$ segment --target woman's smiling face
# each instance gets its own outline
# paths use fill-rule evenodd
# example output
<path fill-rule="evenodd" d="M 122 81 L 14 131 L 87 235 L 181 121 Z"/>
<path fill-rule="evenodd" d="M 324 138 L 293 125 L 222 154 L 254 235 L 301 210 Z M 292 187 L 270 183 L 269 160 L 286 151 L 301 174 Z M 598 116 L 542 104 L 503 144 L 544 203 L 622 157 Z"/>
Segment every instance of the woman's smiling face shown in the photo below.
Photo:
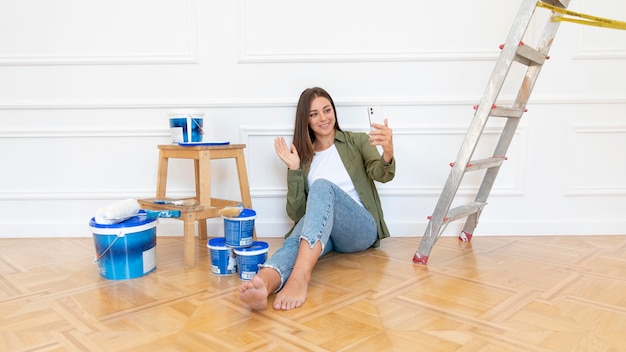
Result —
<path fill-rule="evenodd" d="M 330 100 L 324 97 L 317 97 L 311 102 L 308 120 L 309 126 L 317 137 L 327 136 L 334 132 L 335 120 L 335 113 Z"/>

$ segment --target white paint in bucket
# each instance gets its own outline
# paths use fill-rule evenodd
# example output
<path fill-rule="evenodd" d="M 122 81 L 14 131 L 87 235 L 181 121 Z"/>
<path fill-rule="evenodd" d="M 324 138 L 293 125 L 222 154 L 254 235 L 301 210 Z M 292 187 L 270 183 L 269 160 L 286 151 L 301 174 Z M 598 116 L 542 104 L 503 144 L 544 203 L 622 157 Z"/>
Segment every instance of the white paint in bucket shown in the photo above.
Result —
<path fill-rule="evenodd" d="M 224 221 L 224 225 L 225 241 L 227 246 L 238 248 L 250 246 L 253 242 L 254 226 L 256 216 L 256 212 L 253 210 L 244 208 L 238 217 L 235 218 L 223 217 Z"/>
<path fill-rule="evenodd" d="M 220 237 L 221 238 L 213 238 L 208 241 L 207 246 L 210 250 L 211 264 L 211 270 L 213 274 L 221 276 L 231 275 L 235 273 L 237 266 L 235 253 L 231 247 L 226 246 L 225 239 Z"/>
<path fill-rule="evenodd" d="M 263 264 L 267 259 L 267 255 L 269 248 L 268 242 L 256 241 L 251 246 L 243 248 L 236 248 L 234 249 L 237 259 L 237 266 L 239 273 L 239 278 L 246 281 L 252 279 L 257 273 L 259 269 L 259 264 Z"/>
<path fill-rule="evenodd" d="M 181 143 L 202 142 L 204 133 L 203 124 L 203 113 L 169 113 L 169 121 L 171 137 L 174 144 Z"/>

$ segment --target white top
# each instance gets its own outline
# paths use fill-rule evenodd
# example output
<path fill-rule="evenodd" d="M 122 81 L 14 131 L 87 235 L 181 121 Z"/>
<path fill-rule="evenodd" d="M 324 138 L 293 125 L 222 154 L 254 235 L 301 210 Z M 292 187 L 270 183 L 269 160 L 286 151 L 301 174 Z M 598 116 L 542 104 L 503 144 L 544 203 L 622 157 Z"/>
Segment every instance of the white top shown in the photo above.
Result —
<path fill-rule="evenodd" d="M 326 150 L 319 152 L 315 152 L 307 178 L 309 189 L 316 179 L 325 179 L 335 184 L 352 197 L 357 203 L 362 205 L 360 198 L 346 169 L 334 144 Z"/>

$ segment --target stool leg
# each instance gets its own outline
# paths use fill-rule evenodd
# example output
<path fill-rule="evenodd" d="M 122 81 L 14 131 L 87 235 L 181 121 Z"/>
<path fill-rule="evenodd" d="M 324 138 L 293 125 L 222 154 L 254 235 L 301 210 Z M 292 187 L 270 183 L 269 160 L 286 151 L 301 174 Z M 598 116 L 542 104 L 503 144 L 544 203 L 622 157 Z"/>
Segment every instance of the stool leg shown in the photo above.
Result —
<path fill-rule="evenodd" d="M 247 174 L 245 159 L 244 155 L 243 150 L 239 149 L 237 153 L 236 160 L 237 169 L 238 177 L 239 181 L 240 193 L 244 206 L 251 209 L 252 207 L 251 197 L 249 189 L 249 184 Z M 257 241 L 256 230 L 256 226 L 253 230 L 253 241 Z"/>
<path fill-rule="evenodd" d="M 165 157 L 163 150 L 159 151 L 158 170 L 157 178 L 156 197 L 158 199 L 164 199 L 166 196 L 167 174 L 168 172 L 168 159 L 169 158 Z"/>
<path fill-rule="evenodd" d="M 199 239 L 202 240 L 206 240 L 207 238 L 207 219 L 198 219 L 198 225 Z"/>
<path fill-rule="evenodd" d="M 245 207 L 252 208 L 251 198 L 249 188 L 249 184 L 247 175 L 245 159 L 243 151 L 239 150 L 237 154 L 236 160 L 237 170 L 242 201 Z"/>
<path fill-rule="evenodd" d="M 184 214 L 184 265 L 185 269 L 195 268 L 195 236 L 193 214 Z"/>
<path fill-rule="evenodd" d="M 211 206 L 210 181 L 210 161 L 211 157 L 210 152 L 204 151 L 199 154 L 199 158 L 194 161 L 196 188 L 196 199 L 198 199 L 202 205 L 210 207 Z M 199 240 L 207 240 L 207 224 L 206 219 L 198 219 L 198 224 Z"/>
<path fill-rule="evenodd" d="M 198 160 L 195 160 L 195 169 L 196 191 L 196 197 L 202 205 L 211 207 L 211 170 L 210 165 L 211 155 L 208 151 L 204 151 L 200 153 Z"/>

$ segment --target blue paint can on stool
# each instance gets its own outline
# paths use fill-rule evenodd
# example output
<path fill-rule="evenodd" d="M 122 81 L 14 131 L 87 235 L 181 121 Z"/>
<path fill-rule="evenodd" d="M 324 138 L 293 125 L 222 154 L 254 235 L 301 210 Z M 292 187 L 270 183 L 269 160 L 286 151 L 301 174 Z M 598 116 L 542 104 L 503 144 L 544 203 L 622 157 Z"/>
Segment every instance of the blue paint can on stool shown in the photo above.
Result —
<path fill-rule="evenodd" d="M 194 114 L 189 114 L 183 115 L 175 114 L 171 116 L 169 121 L 172 141 L 174 143 L 202 142 L 204 133 L 203 126 L 203 120 L 202 115 Z"/>
<path fill-rule="evenodd" d="M 156 229 L 157 219 L 147 219 L 145 213 L 119 223 L 110 225 L 97 224 L 93 217 L 89 224 L 93 234 L 96 253 L 96 258 L 101 276 L 107 279 L 120 280 L 137 278 L 152 272 L 156 267 Z"/>

